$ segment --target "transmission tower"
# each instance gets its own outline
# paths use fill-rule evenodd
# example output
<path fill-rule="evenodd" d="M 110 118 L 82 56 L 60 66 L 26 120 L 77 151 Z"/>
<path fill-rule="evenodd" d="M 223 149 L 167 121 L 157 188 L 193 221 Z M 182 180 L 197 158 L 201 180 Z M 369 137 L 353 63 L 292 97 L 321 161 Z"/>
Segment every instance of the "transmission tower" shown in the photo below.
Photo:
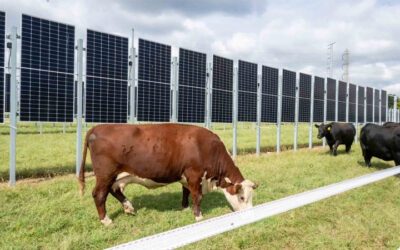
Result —
<path fill-rule="evenodd" d="M 350 53 L 348 49 L 346 49 L 343 54 L 342 57 L 342 71 L 343 69 L 342 79 L 343 81 L 348 82 L 349 80 L 349 71 L 350 57 Z"/>
<path fill-rule="evenodd" d="M 333 69 L 333 45 L 337 42 L 333 42 L 328 45 L 327 56 L 327 63 L 326 67 L 327 71 L 327 77 L 331 77 L 332 79 Z"/>

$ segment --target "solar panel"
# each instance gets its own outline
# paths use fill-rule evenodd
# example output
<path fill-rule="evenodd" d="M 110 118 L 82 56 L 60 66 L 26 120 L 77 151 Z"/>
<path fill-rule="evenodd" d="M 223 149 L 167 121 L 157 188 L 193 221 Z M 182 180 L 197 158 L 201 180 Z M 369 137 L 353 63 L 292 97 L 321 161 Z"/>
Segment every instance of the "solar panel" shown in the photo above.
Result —
<path fill-rule="evenodd" d="M 262 92 L 261 121 L 269 123 L 277 123 L 277 112 L 278 94 L 279 74 L 279 70 L 275 68 L 264 66 L 262 66 Z"/>
<path fill-rule="evenodd" d="M 193 122 L 202 123 L 205 119 L 205 109 L 206 87 L 206 54 L 184 49 L 180 48 L 179 51 L 179 77 L 178 108 L 178 122 Z"/>
<path fill-rule="evenodd" d="M 365 88 L 360 86 L 358 86 L 358 118 L 358 122 L 363 123 L 364 123 L 364 106 L 365 92 Z"/>
<path fill-rule="evenodd" d="M 141 121 L 168 122 L 170 119 L 170 88 L 171 66 L 171 46 L 158 43 L 142 39 L 139 39 L 138 79 L 139 77 L 138 85 L 138 120 Z"/>
<path fill-rule="evenodd" d="M 386 114 L 387 98 L 387 92 L 385 90 L 381 90 L 381 120 L 382 122 L 386 122 Z"/>
<path fill-rule="evenodd" d="M 373 89 L 369 87 L 367 87 L 367 122 L 373 122 Z"/>
<path fill-rule="evenodd" d="M 213 87 L 212 94 L 212 122 L 232 123 L 232 118 L 233 94 L 232 92 L 233 86 L 233 60 L 213 55 L 213 79 L 212 83 Z"/>
<path fill-rule="evenodd" d="M 299 86 L 299 122 L 308 122 L 310 121 L 311 97 L 311 82 L 312 78 L 311 75 L 303 74 L 305 73 L 300 73 Z"/>
<path fill-rule="evenodd" d="M 86 115 L 86 122 L 91 123 L 127 123 L 128 89 L 128 84 L 127 80 L 128 72 L 128 38 L 118 36 L 106 33 L 91 30 L 87 30 L 87 51 L 86 56 L 87 60 L 86 67 Z"/>
<path fill-rule="evenodd" d="M 341 122 L 345 122 L 346 120 L 346 105 L 347 87 L 347 83 L 342 81 L 339 81 L 338 86 L 338 121 Z"/>
<path fill-rule="evenodd" d="M 353 84 L 349 84 L 349 112 L 348 116 L 349 122 L 356 122 L 356 96 L 357 86 Z"/>
<path fill-rule="evenodd" d="M 257 118 L 257 69 L 258 65 L 254 63 L 247 62 L 239 60 L 238 65 L 239 63 L 238 72 L 238 121 L 255 122 Z"/>
<path fill-rule="evenodd" d="M 334 79 L 328 78 L 327 81 L 327 104 L 326 117 L 327 121 L 335 121 L 336 107 L 336 80 Z"/>
<path fill-rule="evenodd" d="M 10 92 L 11 80 L 11 76 L 10 74 L 6 74 L 5 89 L 5 112 L 10 112 Z"/>
<path fill-rule="evenodd" d="M 374 122 L 377 123 L 379 122 L 379 107 L 380 91 L 377 89 L 375 89 L 374 92 Z"/>
<path fill-rule="evenodd" d="M 75 28 L 72 26 L 26 15 L 22 15 L 21 58 L 21 86 L 20 121 L 62 122 L 73 122 L 73 99 L 74 69 L 74 56 Z"/>
<path fill-rule="evenodd" d="M 291 71 L 283 69 L 282 90 L 282 122 L 294 122 L 295 114 L 295 106 L 296 84 L 296 72 Z"/>
<path fill-rule="evenodd" d="M 314 122 L 323 122 L 324 120 L 324 99 L 325 79 L 321 77 L 315 76 L 314 79 L 314 101 L 313 118 Z"/>
<path fill-rule="evenodd" d="M 4 112 L 8 108 L 4 106 L 5 102 L 4 101 L 5 96 L 4 89 L 5 91 L 4 84 L 4 64 L 5 58 L 4 54 L 5 50 L 5 12 L 0 11 L 0 123 L 4 123 Z"/>

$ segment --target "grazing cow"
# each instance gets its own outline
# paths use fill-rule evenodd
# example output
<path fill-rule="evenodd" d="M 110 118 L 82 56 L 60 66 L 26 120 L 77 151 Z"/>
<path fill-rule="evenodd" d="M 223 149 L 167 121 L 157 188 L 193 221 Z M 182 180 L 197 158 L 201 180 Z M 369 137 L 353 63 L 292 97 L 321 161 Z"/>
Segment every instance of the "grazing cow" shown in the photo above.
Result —
<path fill-rule="evenodd" d="M 318 135 L 318 139 L 325 137 L 330 148 L 330 152 L 335 156 L 337 155 L 337 149 L 340 144 L 346 145 L 346 150 L 347 154 L 350 151 L 352 143 L 353 143 L 356 132 L 355 127 L 350 123 L 339 123 L 334 122 L 324 125 L 323 123 L 320 125 L 316 124 L 315 127 L 317 127 L 319 131 Z"/>
<path fill-rule="evenodd" d="M 194 206 L 194 213 L 196 221 L 202 219 L 200 208 L 202 194 L 221 188 L 227 200 L 235 211 L 252 207 L 253 189 L 256 189 L 258 185 L 244 178 L 239 170 L 235 165 L 219 137 L 207 129 L 195 126 L 175 124 L 141 125 L 113 124 L 105 124 L 96 126 L 89 130 L 86 136 L 82 162 L 79 178 L 81 194 L 84 188 L 84 171 L 87 148 L 89 148 L 94 172 L 96 179 L 96 184 L 92 194 L 97 208 L 100 221 L 107 226 L 112 222 L 106 214 L 105 204 L 108 192 L 121 202 L 125 213 L 134 215 L 134 209 L 131 202 L 123 195 L 124 187 L 130 183 L 140 184 L 150 189 L 164 186 L 174 182 L 181 182 L 183 191 L 182 208 L 188 208 L 188 197 L 190 193 Z"/>
<path fill-rule="evenodd" d="M 376 157 L 386 161 L 394 160 L 396 165 L 400 165 L 400 126 L 390 126 L 386 127 L 373 124 L 367 124 L 361 129 L 360 138 L 360 143 L 362 150 L 365 162 L 365 163 L 369 168 L 371 165 L 371 158 Z"/>
<path fill-rule="evenodd" d="M 392 122 L 386 122 L 382 125 L 385 127 L 396 126 L 400 126 L 400 123 Z"/>

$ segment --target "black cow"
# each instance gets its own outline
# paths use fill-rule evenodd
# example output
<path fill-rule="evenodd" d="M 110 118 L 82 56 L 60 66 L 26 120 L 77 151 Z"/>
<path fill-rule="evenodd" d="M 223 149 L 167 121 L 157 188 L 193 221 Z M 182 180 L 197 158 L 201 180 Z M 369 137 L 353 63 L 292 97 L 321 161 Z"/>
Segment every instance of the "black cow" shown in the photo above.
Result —
<path fill-rule="evenodd" d="M 396 126 L 400 126 L 400 123 L 392 122 L 386 122 L 382 125 L 385 127 Z"/>
<path fill-rule="evenodd" d="M 335 156 L 337 155 L 337 149 L 340 144 L 346 145 L 346 152 L 348 153 L 354 140 L 354 137 L 356 133 L 355 127 L 350 123 L 339 123 L 334 122 L 324 125 L 323 123 L 320 125 L 315 125 L 319 130 L 318 139 L 325 137 L 330 148 L 330 152 Z"/>
<path fill-rule="evenodd" d="M 371 166 L 371 158 L 376 157 L 386 161 L 394 160 L 396 165 L 400 165 L 400 126 L 390 126 L 386 127 L 373 124 L 367 124 L 361 129 L 360 138 L 360 143 L 362 150 L 365 162 L 368 167 Z"/>

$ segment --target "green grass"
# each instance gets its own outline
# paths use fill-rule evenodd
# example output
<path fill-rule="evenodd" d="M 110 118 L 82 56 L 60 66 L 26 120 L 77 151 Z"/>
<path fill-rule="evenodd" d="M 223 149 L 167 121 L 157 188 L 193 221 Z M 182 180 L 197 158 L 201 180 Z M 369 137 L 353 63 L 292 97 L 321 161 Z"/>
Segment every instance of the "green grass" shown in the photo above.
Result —
<path fill-rule="evenodd" d="M 95 178 L 87 178 L 87 191 L 81 199 L 78 194 L 78 185 L 74 176 L 64 176 L 36 183 L 21 180 L 14 189 L 0 183 L 0 249 L 16 248 L 71 249 L 94 248 L 104 248 L 189 224 L 194 223 L 192 210 L 180 211 L 181 189 L 178 183 L 154 190 L 149 190 L 137 185 L 130 185 L 125 190 L 126 196 L 131 199 L 137 211 L 137 216 L 128 216 L 123 213 L 121 206 L 111 195 L 107 203 L 108 214 L 115 221 L 110 228 L 103 227 L 97 218 L 97 214 L 91 194 Z M 400 187 L 399 178 L 392 177 L 382 181 L 362 187 L 328 199 L 266 219 L 185 247 L 191 249 L 279 249 L 283 248 L 314 249 L 359 248 L 368 249 L 396 248 L 400 246 L 400 196 L 396 194 Z M 345 154 L 341 147 L 337 157 L 332 157 L 327 153 L 327 149 L 288 151 L 279 154 L 241 155 L 235 160 L 245 177 L 259 183 L 259 188 L 255 191 L 254 204 L 259 204 L 358 176 L 392 166 L 392 164 L 373 159 L 373 168 L 364 168 L 359 146 L 355 146 L 350 154 Z M 230 212 L 227 202 L 221 192 L 215 192 L 205 196 L 202 203 L 203 216 L 207 219 Z"/>
<path fill-rule="evenodd" d="M 76 124 L 67 124 L 67 130 L 65 134 L 62 133 L 63 129 L 61 124 L 43 123 L 43 134 L 40 134 L 39 124 L 29 123 L 18 123 L 16 167 L 17 179 L 41 177 L 50 177 L 75 172 L 76 138 Z M 238 137 L 237 141 L 238 149 L 238 154 L 254 153 L 256 150 L 256 130 L 251 123 L 238 123 Z M 9 129 L 8 124 L 0 125 L 0 181 L 7 181 L 9 178 Z M 276 125 L 266 124 L 262 124 L 261 131 L 261 152 L 276 152 L 276 139 L 277 129 Z M 232 125 L 217 124 L 215 128 L 212 126 L 214 132 L 218 134 L 230 152 L 232 152 L 233 136 Z M 294 140 L 294 126 L 291 124 L 283 124 L 281 135 L 281 150 L 292 149 Z M 309 124 L 299 124 L 298 147 L 308 147 L 308 138 Z M 320 145 L 321 141 L 316 138 L 317 130 L 313 127 L 313 145 Z M 94 125 L 88 125 L 88 129 Z"/>

